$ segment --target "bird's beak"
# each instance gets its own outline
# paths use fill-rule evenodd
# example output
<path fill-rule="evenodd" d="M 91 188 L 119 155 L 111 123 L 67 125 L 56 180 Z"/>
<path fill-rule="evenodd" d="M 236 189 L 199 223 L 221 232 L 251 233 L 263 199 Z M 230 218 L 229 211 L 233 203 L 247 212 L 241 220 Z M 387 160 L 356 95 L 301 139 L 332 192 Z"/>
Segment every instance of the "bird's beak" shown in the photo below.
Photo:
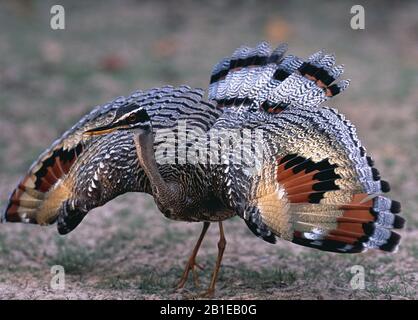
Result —
<path fill-rule="evenodd" d="M 101 135 L 107 134 L 115 131 L 119 128 L 116 127 L 108 126 L 102 126 L 104 127 L 100 127 L 88 130 L 83 133 L 83 134 L 88 136 Z"/>

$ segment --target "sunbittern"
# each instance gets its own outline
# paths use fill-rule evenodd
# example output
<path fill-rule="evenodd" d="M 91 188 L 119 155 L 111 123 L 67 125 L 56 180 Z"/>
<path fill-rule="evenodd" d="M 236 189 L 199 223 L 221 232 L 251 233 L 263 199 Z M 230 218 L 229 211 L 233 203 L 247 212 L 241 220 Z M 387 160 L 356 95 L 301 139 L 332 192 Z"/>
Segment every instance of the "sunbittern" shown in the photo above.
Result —
<path fill-rule="evenodd" d="M 221 221 L 236 215 L 242 218 L 253 233 L 270 243 L 275 243 L 277 237 L 302 245 L 322 250 L 343 253 L 358 253 L 370 248 L 395 252 L 401 237 L 390 229 L 403 227 L 404 219 L 399 216 L 400 203 L 380 195 L 389 191 L 389 184 L 383 180 L 356 135 L 354 126 L 335 110 L 321 105 L 347 87 L 348 81 L 333 82 L 343 73 L 343 66 L 335 66 L 335 56 L 317 52 L 305 61 L 293 55 L 285 56 L 286 46 L 282 45 L 272 51 L 267 43 L 262 43 L 255 48 L 242 47 L 214 67 L 209 88 L 209 102 L 204 101 L 202 89 L 165 87 L 137 93 L 96 108 L 66 133 L 40 156 L 12 194 L 2 221 L 35 223 L 45 225 L 57 222 L 59 232 L 64 235 L 74 229 L 89 211 L 126 192 L 146 192 L 152 194 L 160 211 L 170 219 L 193 222 L 203 222 L 202 232 L 189 260 L 178 287 L 183 287 L 191 270 L 195 273 L 197 252 L 211 222 L 219 222 L 220 234 L 218 258 L 207 295 L 212 297 L 226 242 Z"/>

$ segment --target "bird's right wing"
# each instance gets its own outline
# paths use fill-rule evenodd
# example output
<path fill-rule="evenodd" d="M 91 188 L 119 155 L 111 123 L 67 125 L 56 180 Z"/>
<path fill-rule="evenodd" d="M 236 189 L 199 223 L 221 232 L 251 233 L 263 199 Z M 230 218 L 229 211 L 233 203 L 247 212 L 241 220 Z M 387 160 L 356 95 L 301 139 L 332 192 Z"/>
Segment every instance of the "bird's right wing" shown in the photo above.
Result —
<path fill-rule="evenodd" d="M 168 86 L 142 92 L 138 91 L 127 97 L 121 97 L 109 103 L 95 108 L 58 139 L 45 151 L 37 159 L 12 193 L 8 204 L 1 218 L 3 222 L 20 222 L 40 224 L 49 224 L 55 222 L 60 211 L 65 213 L 59 221 L 63 234 L 75 228 L 88 211 L 109 201 L 118 195 L 129 191 L 150 192 L 146 177 L 141 168 L 135 166 L 135 148 L 130 134 L 125 132 L 117 132 L 107 135 L 88 137 L 82 134 L 87 130 L 104 125 L 113 120 L 114 114 L 118 108 L 127 104 L 134 103 L 144 106 L 152 121 L 154 130 L 167 129 L 175 129 L 180 121 L 187 121 L 188 129 L 199 129 L 206 132 L 222 112 L 212 104 L 203 101 L 204 90 L 183 86 L 176 88 Z M 106 168 L 113 169 L 114 175 L 101 176 L 103 186 L 110 186 L 109 190 L 91 188 L 97 185 L 97 174 Z M 121 187 L 115 187 L 121 179 L 125 182 Z M 127 177 L 129 170 L 138 170 Z"/>

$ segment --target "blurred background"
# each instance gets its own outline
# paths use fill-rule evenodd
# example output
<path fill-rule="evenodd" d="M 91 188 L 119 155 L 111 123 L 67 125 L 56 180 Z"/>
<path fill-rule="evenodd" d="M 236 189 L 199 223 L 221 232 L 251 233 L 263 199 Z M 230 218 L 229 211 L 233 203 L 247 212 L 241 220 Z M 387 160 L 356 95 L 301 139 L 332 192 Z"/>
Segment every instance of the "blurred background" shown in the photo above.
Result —
<path fill-rule="evenodd" d="M 418 3 L 414 1 L 157 1 L 59 1 L 65 8 L 65 30 L 52 30 L 50 9 L 57 1 L 16 0 L 0 2 L 0 208 L 4 207 L 10 192 L 33 161 L 56 138 L 95 106 L 136 90 L 171 84 L 206 88 L 213 65 L 242 44 L 253 46 L 265 39 L 273 45 L 288 41 L 290 53 L 303 57 L 323 48 L 336 54 L 337 62 L 346 65 L 344 77 L 352 80 L 350 88 L 326 105 L 336 107 L 356 125 L 359 136 L 373 157 L 384 179 L 391 182 L 391 197 L 401 201 L 408 224 L 402 234 L 404 239 L 399 254 L 369 253 L 357 256 L 343 256 L 315 251 L 282 242 L 272 246 L 252 236 L 243 222 L 236 218 L 225 224 L 228 244 L 219 281 L 218 297 L 237 298 L 298 299 L 302 298 L 325 299 L 406 299 L 417 298 L 418 268 L 418 162 Z M 200 232 L 201 225 L 171 222 L 159 214 L 151 198 L 145 195 L 133 194 L 123 196 L 91 213 L 76 231 L 65 237 L 58 236 L 55 228 L 8 224 L 0 226 L 0 298 L 99 298 L 184 298 L 183 293 L 173 293 L 172 289 Z M 213 227 L 200 252 L 200 260 L 207 268 L 200 272 L 203 286 L 208 282 L 216 252 L 217 231 Z M 49 289 L 50 267 L 55 264 L 62 264 L 67 272 L 67 290 L 60 292 Z M 357 263 L 366 269 L 366 290 L 350 289 L 350 267 Z M 365 9 L 365 30 L 354 30 L 350 28 L 351 6 L 361 4 Z M 186 291 L 196 291 L 191 284 Z"/>

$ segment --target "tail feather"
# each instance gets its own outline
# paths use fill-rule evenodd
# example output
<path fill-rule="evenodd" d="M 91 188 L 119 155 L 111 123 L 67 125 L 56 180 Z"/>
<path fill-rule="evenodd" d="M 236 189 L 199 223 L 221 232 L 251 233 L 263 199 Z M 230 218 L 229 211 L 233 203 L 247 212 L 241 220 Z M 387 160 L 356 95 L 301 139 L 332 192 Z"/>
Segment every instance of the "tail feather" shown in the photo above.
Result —
<path fill-rule="evenodd" d="M 288 45 L 282 44 L 272 51 L 269 44 L 262 42 L 256 48 L 241 47 L 236 50 L 230 58 L 225 58 L 213 68 L 209 90 L 209 98 L 217 101 L 221 107 L 246 103 L 252 103 L 268 112 L 279 112 L 290 105 L 302 105 L 315 107 L 346 89 L 350 83 L 347 79 L 334 84 L 333 83 L 343 72 L 345 68 L 341 65 L 335 65 L 335 56 L 331 54 L 326 54 L 322 51 L 317 52 L 310 56 L 305 62 L 299 57 L 292 55 L 284 56 Z"/>
<path fill-rule="evenodd" d="M 270 54 L 271 50 L 270 46 L 266 43 L 262 43 L 253 49 L 243 46 L 235 50 L 231 57 L 222 59 L 213 69 L 210 82 L 209 91 L 209 97 L 218 97 L 218 100 L 226 99 L 226 88 L 228 88 L 232 77 L 226 79 L 226 77 L 232 73 L 236 72 L 243 68 L 248 68 L 265 65 Z M 234 81 L 232 84 L 236 84 Z"/>

